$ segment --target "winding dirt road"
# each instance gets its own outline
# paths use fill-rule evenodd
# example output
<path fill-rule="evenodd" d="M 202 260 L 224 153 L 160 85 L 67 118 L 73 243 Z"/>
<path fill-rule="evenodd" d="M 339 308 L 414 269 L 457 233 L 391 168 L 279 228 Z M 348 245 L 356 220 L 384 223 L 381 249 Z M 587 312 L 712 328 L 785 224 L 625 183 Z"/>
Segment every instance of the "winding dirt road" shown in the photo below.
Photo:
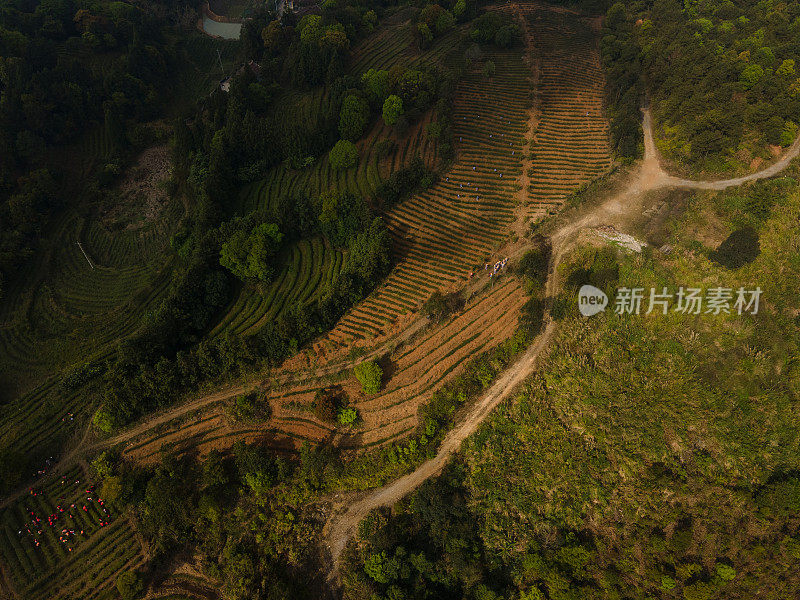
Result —
<path fill-rule="evenodd" d="M 393 505 L 428 479 L 441 473 L 451 456 L 458 451 L 463 441 L 473 434 L 496 406 L 511 395 L 534 371 L 538 358 L 547 347 L 556 329 L 556 324 L 546 315 L 543 329 L 532 345 L 489 389 L 470 409 L 444 439 L 436 456 L 424 463 L 414 471 L 334 511 L 323 531 L 323 542 L 332 559 L 333 567 L 328 579 L 333 586 L 337 583 L 341 555 L 349 540 L 355 533 L 359 523 L 374 509 Z M 599 205 L 552 231 L 550 238 L 553 250 L 550 271 L 546 286 L 546 297 L 553 298 L 558 289 L 557 268 L 582 229 L 608 224 L 623 229 L 632 218 L 641 216 L 644 208 L 643 193 L 656 189 L 673 187 L 708 190 L 720 190 L 775 176 L 785 169 L 800 153 L 800 137 L 780 160 L 768 168 L 751 175 L 733 179 L 714 181 L 692 181 L 670 176 L 661 167 L 653 135 L 652 119 L 649 109 L 643 111 L 643 128 L 645 143 L 645 156 L 622 192 L 613 195 Z"/>

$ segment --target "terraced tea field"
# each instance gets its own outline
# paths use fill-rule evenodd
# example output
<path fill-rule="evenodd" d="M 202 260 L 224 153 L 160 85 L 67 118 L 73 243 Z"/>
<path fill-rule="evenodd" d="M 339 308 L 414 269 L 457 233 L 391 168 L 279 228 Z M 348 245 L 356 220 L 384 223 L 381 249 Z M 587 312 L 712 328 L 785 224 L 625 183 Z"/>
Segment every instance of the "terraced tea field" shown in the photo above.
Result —
<path fill-rule="evenodd" d="M 266 322 L 273 321 L 289 308 L 295 305 L 303 305 L 313 302 L 332 282 L 341 270 L 344 259 L 343 252 L 328 245 L 323 238 L 315 238 L 311 240 L 301 240 L 290 248 L 279 277 L 268 286 L 263 292 L 254 287 L 247 287 L 242 290 L 222 321 L 212 331 L 213 336 L 225 331 L 246 334 L 256 331 Z"/>
<path fill-rule="evenodd" d="M 434 186 L 394 208 L 386 217 L 394 242 L 399 262 L 386 284 L 344 318 L 330 335 L 330 340 L 344 345 L 356 338 L 372 337 L 380 333 L 404 312 L 411 312 L 436 289 L 447 288 L 465 279 L 474 268 L 479 267 L 503 241 L 514 218 L 516 182 L 521 173 L 524 136 L 530 88 L 529 75 L 518 51 L 495 52 L 492 57 L 498 73 L 489 81 L 477 72 L 468 75 L 460 86 L 453 115 L 458 158 L 453 168 Z"/>
<path fill-rule="evenodd" d="M 162 445 L 167 444 L 177 451 L 197 449 L 204 453 L 214 448 L 228 447 L 239 440 L 262 439 L 274 447 L 294 449 L 304 440 L 320 441 L 334 434 L 333 425 L 316 420 L 310 408 L 316 392 L 335 383 L 341 386 L 364 421 L 353 435 L 338 441 L 341 446 L 357 448 L 383 445 L 408 435 L 417 425 L 418 407 L 447 381 L 460 373 L 471 358 L 509 338 L 515 330 L 520 307 L 527 298 L 515 277 L 502 277 L 470 300 L 462 312 L 442 325 L 429 327 L 410 340 L 397 346 L 383 361 L 387 366 L 385 386 L 378 395 L 364 396 L 348 368 L 339 379 L 298 373 L 297 381 L 274 390 L 269 397 L 272 417 L 266 424 L 233 424 L 227 420 L 221 402 L 197 414 L 192 414 L 169 425 L 143 434 L 126 445 L 125 455 L 146 462 L 158 460 Z"/>
<path fill-rule="evenodd" d="M 239 196 L 238 213 L 245 214 L 257 210 L 268 210 L 281 197 L 301 194 L 313 198 L 332 189 L 354 193 L 370 199 L 378 185 L 394 170 L 402 168 L 418 154 L 430 167 L 436 163 L 436 142 L 425 133 L 433 115 L 430 111 L 401 134 L 378 118 L 367 135 L 357 142 L 360 158 L 358 166 L 344 171 L 333 170 L 325 154 L 307 169 L 296 169 L 283 165 L 272 169 L 267 177 L 244 187 Z M 320 248 L 321 241 L 304 241 L 294 247 L 286 259 L 287 269 L 266 290 L 244 287 L 214 330 L 214 336 L 229 331 L 240 333 L 253 333 L 265 323 L 278 317 L 292 301 L 310 302 L 315 299 L 323 284 L 330 281 L 341 267 L 342 255 L 329 248 Z M 428 52 L 414 51 L 411 37 L 402 26 L 399 31 L 388 23 L 355 50 L 351 72 L 357 76 L 371 68 L 390 68 L 397 64 L 413 65 L 431 62 L 445 69 L 448 60 L 454 60 L 462 39 L 458 32 L 453 32 L 437 42 Z M 280 110 L 303 122 L 316 119 L 326 108 L 330 98 L 320 88 L 309 92 L 288 94 L 280 100 Z M 379 155 L 378 143 L 385 140 L 393 141 L 396 149 L 388 155 Z M 404 24 L 405 11 L 400 11 L 390 23 Z M 322 273 L 307 270 L 312 265 L 322 264 Z"/>
<path fill-rule="evenodd" d="M 52 377 L 33 391 L 5 405 L 0 420 L 0 438 L 11 447 L 28 454 L 36 459 L 59 449 L 78 432 L 76 425 L 85 423 L 93 409 L 87 402 L 83 391 L 66 392 L 60 389 L 57 378 Z"/>
<path fill-rule="evenodd" d="M 295 447 L 304 439 L 319 441 L 338 434 L 331 425 L 315 420 L 310 408 L 316 391 L 333 383 L 341 384 L 364 420 L 355 437 L 338 439 L 341 446 L 372 447 L 403 438 L 417 426 L 417 409 L 437 389 L 457 373 L 470 358 L 508 338 L 514 330 L 524 295 L 515 281 L 500 277 L 492 287 L 484 264 L 501 256 L 513 225 L 526 218 L 536 218 L 560 205 L 566 195 L 608 168 L 611 158 L 599 104 L 594 109 L 597 129 L 586 129 L 586 105 L 574 102 L 556 103 L 546 88 L 558 77 L 558 63 L 545 60 L 543 56 L 558 49 L 564 56 L 576 37 L 585 43 L 576 45 L 574 53 L 597 51 L 591 22 L 573 24 L 546 10 L 530 9 L 526 14 L 535 41 L 541 31 L 542 45 L 533 47 L 542 87 L 538 105 L 533 105 L 532 68 L 520 50 L 495 51 L 487 55 L 496 65 L 496 75 L 488 80 L 477 71 L 468 75 L 460 86 L 454 108 L 455 133 L 459 156 L 450 171 L 433 187 L 397 206 L 386 216 L 400 261 L 385 284 L 343 318 L 328 338 L 315 343 L 313 353 L 306 353 L 306 367 L 298 360 L 286 364 L 284 374 L 296 368 L 297 382 L 282 386 L 271 396 L 272 419 L 262 426 L 238 426 L 227 421 L 220 403 L 189 419 L 140 436 L 128 445 L 127 454 L 142 460 L 155 460 L 162 443 L 174 444 L 176 449 L 200 448 L 202 452 L 231 444 L 232 440 L 262 437 L 275 447 Z M 484 280 L 486 289 L 469 303 L 463 312 L 444 325 L 430 328 L 404 342 L 387 357 L 390 372 L 384 389 L 377 395 L 364 398 L 346 366 L 338 377 L 330 376 L 332 365 L 348 363 L 346 349 L 359 346 L 366 350 L 382 341 L 388 342 L 414 320 L 418 306 L 434 291 L 479 286 Z M 527 157 L 529 118 L 532 109 L 538 117 L 534 149 L 549 144 L 551 161 Z M 591 98 L 599 102 L 599 88 L 590 76 L 584 88 L 578 78 L 569 85 L 574 98 Z M 297 176 L 284 181 L 266 180 L 260 190 L 299 185 Z M 553 177 L 564 159 L 571 165 L 567 179 Z M 525 166 L 531 167 L 530 189 L 519 189 Z M 324 376 L 312 377 L 313 365 L 327 365 Z M 588 149 L 594 158 L 570 163 Z M 576 151 L 576 138 L 584 140 Z"/>
<path fill-rule="evenodd" d="M 611 165 L 610 148 L 601 103 L 602 85 L 595 22 L 528 5 L 524 13 L 532 33 L 533 53 L 539 69 L 539 89 L 531 90 L 531 71 L 519 50 L 486 53 L 496 66 L 496 74 L 489 80 L 475 70 L 460 85 L 453 114 L 458 157 L 451 171 L 434 187 L 396 207 L 386 216 L 400 261 L 386 283 L 344 317 L 328 337 L 334 346 L 345 346 L 361 338 L 370 339 L 390 329 L 401 315 L 415 311 L 433 291 L 456 286 L 490 259 L 508 237 L 511 223 L 539 217 L 557 208 L 571 192 L 605 172 Z M 529 150 L 525 140 L 533 91 L 537 100 L 538 122 L 533 141 L 528 176 L 530 186 L 519 194 L 524 158 Z"/>
<path fill-rule="evenodd" d="M 47 600 L 80 598 L 89 600 L 98 598 L 114 584 L 117 573 L 124 569 L 134 568 L 143 561 L 142 549 L 128 520 L 119 514 L 117 506 L 100 498 L 97 491 L 90 487 L 81 469 L 75 467 L 63 477 L 53 479 L 42 489 L 34 487 L 30 493 L 0 511 L 0 556 L 9 584 L 21 598 L 28 600 Z"/>
<path fill-rule="evenodd" d="M 611 165 L 608 124 L 604 116 L 602 103 L 604 84 L 597 39 L 598 22 L 584 21 L 570 14 L 538 9 L 523 5 L 524 14 L 536 45 L 536 52 L 540 61 L 539 96 L 540 116 L 532 150 L 531 179 L 528 194 L 532 214 L 543 215 L 558 209 L 564 200 L 577 188 L 603 174 Z"/>
<path fill-rule="evenodd" d="M 165 293 L 170 280 L 172 259 L 165 257 L 169 236 L 182 213 L 181 205 L 174 203 L 165 208 L 156 220 L 139 229 L 112 231 L 97 218 L 80 216 L 77 211 L 69 211 L 58 223 L 46 248 L 40 254 L 38 262 L 30 265 L 27 274 L 8 290 L 0 306 L 0 373 L 8 374 L 5 381 L 0 380 L 0 397 L 4 391 L 9 398 L 27 390 L 42 377 L 80 360 L 104 357 L 110 352 L 117 340 L 133 331 L 143 316 Z"/>

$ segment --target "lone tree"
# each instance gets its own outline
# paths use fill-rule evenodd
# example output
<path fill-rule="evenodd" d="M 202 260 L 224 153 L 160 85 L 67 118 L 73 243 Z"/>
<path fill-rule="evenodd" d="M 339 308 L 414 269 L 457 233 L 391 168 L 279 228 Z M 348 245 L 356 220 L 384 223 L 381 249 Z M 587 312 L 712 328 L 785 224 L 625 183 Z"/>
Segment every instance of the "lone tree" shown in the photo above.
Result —
<path fill-rule="evenodd" d="M 423 310 L 431 320 L 438 322 L 464 307 L 464 301 L 459 292 L 455 292 L 444 294 L 437 290 L 429 298 L 423 306 Z"/>
<path fill-rule="evenodd" d="M 338 128 L 342 138 L 352 141 L 358 140 L 363 134 L 369 119 L 369 107 L 367 103 L 364 99 L 354 95 L 348 95 L 344 100 L 341 108 L 339 124 Z"/>
<path fill-rule="evenodd" d="M 242 280 L 255 279 L 265 282 L 270 281 L 274 274 L 272 259 L 280 249 L 283 236 L 275 223 L 263 223 L 253 228 L 250 232 L 240 230 L 233 234 L 229 240 L 222 245 L 220 255 L 220 264 L 225 267 Z"/>
<path fill-rule="evenodd" d="M 134 600 L 141 597 L 144 590 L 144 587 L 140 575 L 134 571 L 125 571 L 118 576 L 116 582 L 116 586 L 122 600 Z"/>
<path fill-rule="evenodd" d="M 335 422 L 337 418 L 337 414 L 341 403 L 340 394 L 341 396 L 341 390 L 337 388 L 325 388 L 317 391 L 313 404 L 314 415 L 323 422 Z"/>
<path fill-rule="evenodd" d="M 347 140 L 339 140 L 329 153 L 329 158 L 331 166 L 335 169 L 340 170 L 345 170 L 354 167 L 358 162 L 358 150 L 354 144 Z"/>
<path fill-rule="evenodd" d="M 386 99 L 383 105 L 382 113 L 385 123 L 390 126 L 394 125 L 403 113 L 403 106 L 402 99 L 396 95 L 389 95 Z"/>
<path fill-rule="evenodd" d="M 354 369 L 354 373 L 357 379 L 362 384 L 362 391 L 367 394 L 374 394 L 379 392 L 381 388 L 382 377 L 383 373 L 382 369 L 373 360 L 356 365 Z"/>

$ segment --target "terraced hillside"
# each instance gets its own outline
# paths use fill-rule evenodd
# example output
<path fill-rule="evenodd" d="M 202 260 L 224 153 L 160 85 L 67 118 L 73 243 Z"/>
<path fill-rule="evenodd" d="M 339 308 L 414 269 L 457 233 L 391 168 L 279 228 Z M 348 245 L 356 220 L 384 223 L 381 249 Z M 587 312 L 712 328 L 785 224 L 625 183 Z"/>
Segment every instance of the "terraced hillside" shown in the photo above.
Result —
<path fill-rule="evenodd" d="M 61 478 L 52 479 L 44 488 L 33 488 L 31 492 L 0 512 L 0 553 L 7 585 L 13 587 L 18 596 L 27 600 L 46 600 L 82 598 L 89 600 L 99 598 L 114 584 L 117 573 L 124 569 L 135 568 L 143 559 L 142 549 L 128 520 L 120 515 L 116 505 L 103 500 L 88 483 L 82 469 L 74 468 Z"/>
<path fill-rule="evenodd" d="M 165 202 L 156 212 L 152 196 L 141 202 L 115 201 L 116 189 L 110 191 L 111 198 L 103 200 L 91 182 L 97 171 L 113 158 L 114 149 L 106 127 L 87 122 L 85 134 L 66 147 L 48 151 L 48 160 L 66 175 L 62 184 L 66 204 L 45 237 L 47 241 L 25 268 L 25 272 L 6 285 L 0 305 L 0 404 L 31 390 L 67 365 L 107 355 L 117 340 L 133 330 L 146 312 L 153 308 L 166 291 L 173 265 L 166 252 L 169 238 L 183 212 L 181 204 Z M 238 45 L 212 39 L 198 33 L 183 40 L 177 50 L 188 59 L 186 69 L 176 70 L 174 109 L 192 103 L 200 95 L 205 95 L 233 63 Z M 101 59 L 90 62 L 87 49 L 59 47 L 59 53 L 84 62 L 104 74 L 116 57 L 111 53 Z M 113 204 L 133 218 L 121 222 L 98 214 L 97 206 Z M 153 131 L 163 131 L 163 123 L 151 123 Z M 141 173 L 141 165 L 134 164 L 128 173 Z"/>
<path fill-rule="evenodd" d="M 558 209 L 565 198 L 577 188 L 604 173 L 611 164 L 608 123 L 604 117 L 602 104 L 604 80 L 600 63 L 597 36 L 599 25 L 597 21 L 582 20 L 573 14 L 558 12 L 521 5 L 535 44 L 535 49 L 540 66 L 538 94 L 539 117 L 531 151 L 530 185 L 528 190 L 530 206 L 534 215 L 543 215 Z"/>
<path fill-rule="evenodd" d="M 410 28 L 412 12 L 408 10 L 401 10 L 384 20 L 376 31 L 353 49 L 350 70 L 352 74 L 359 75 L 371 68 L 380 69 L 388 69 L 397 64 L 411 63 L 418 54 L 413 47 L 413 39 Z"/>
<path fill-rule="evenodd" d="M 514 220 L 537 217 L 557 208 L 571 192 L 600 175 L 611 165 L 610 150 L 601 106 L 602 78 L 599 63 L 596 29 L 591 21 L 528 5 L 524 13 L 532 33 L 535 59 L 539 62 L 539 87 L 536 91 L 538 121 L 531 153 L 528 193 L 518 194 L 527 146 L 525 142 L 530 104 L 531 68 L 526 65 L 519 50 L 495 52 L 487 56 L 496 64 L 496 75 L 488 80 L 476 71 L 468 75 L 461 85 L 454 111 L 458 157 L 455 166 L 439 184 L 395 208 L 387 217 L 401 261 L 385 285 L 343 318 L 328 339 L 341 346 L 361 338 L 371 338 L 387 330 L 403 314 L 414 310 L 435 290 L 451 287 L 484 264 L 504 241 Z"/>
<path fill-rule="evenodd" d="M 228 447 L 240 439 L 263 439 L 274 447 L 295 448 L 304 440 L 320 441 L 334 434 L 333 425 L 316 420 L 310 408 L 317 391 L 333 384 L 340 385 L 363 421 L 357 430 L 336 441 L 340 446 L 357 448 L 378 446 L 403 438 L 417 426 L 417 409 L 437 389 L 462 370 L 469 359 L 507 339 L 514 333 L 520 308 L 527 298 L 515 277 L 502 277 L 473 298 L 457 316 L 439 326 L 430 327 L 397 347 L 383 359 L 386 370 L 385 386 L 378 395 L 365 396 L 349 370 L 344 371 L 341 378 L 298 373 L 295 381 L 268 393 L 272 416 L 266 424 L 237 424 L 228 422 L 222 401 L 200 413 L 188 415 L 168 426 L 149 431 L 128 443 L 125 450 L 127 456 L 144 461 L 158 460 L 162 444 L 169 444 L 177 451 L 197 449 L 204 453 L 215 447 Z"/>
<path fill-rule="evenodd" d="M 387 125 L 379 117 L 373 124 L 369 133 L 357 142 L 360 158 L 357 167 L 343 171 L 333 170 L 326 155 L 321 157 L 310 167 L 297 169 L 282 165 L 272 169 L 264 179 L 245 186 L 240 193 L 238 211 L 243 214 L 268 209 L 281 197 L 302 194 L 313 198 L 332 189 L 346 191 L 371 199 L 377 186 L 395 170 L 402 168 L 418 155 L 432 168 L 436 162 L 436 141 L 425 132 L 432 119 L 431 110 L 402 133 Z M 328 247 L 323 251 L 315 241 L 310 249 L 308 241 L 295 246 L 287 260 L 287 271 L 265 291 L 245 286 L 214 330 L 215 335 L 228 331 L 253 333 L 263 324 L 278 317 L 290 299 L 312 300 L 324 277 L 328 282 L 341 265 L 341 256 Z M 460 59 L 458 52 L 464 32 L 463 28 L 452 31 L 423 53 L 415 49 L 408 28 L 408 11 L 400 11 L 355 49 L 350 71 L 356 77 L 370 69 L 387 69 L 399 64 L 410 66 L 425 63 L 447 68 L 448 61 Z M 280 101 L 281 111 L 294 121 L 306 122 L 315 119 L 331 101 L 323 87 L 307 92 L 286 94 Z M 322 278 L 304 271 L 310 260 L 316 260 L 323 255 L 322 264 L 325 271 Z M 395 149 L 386 155 L 379 152 L 379 142 L 391 141 Z"/>
<path fill-rule="evenodd" d="M 82 358 L 106 356 L 116 341 L 136 328 L 142 316 L 163 296 L 170 281 L 171 260 L 163 258 L 169 236 L 183 209 L 174 204 L 164 210 L 158 219 L 144 227 L 131 230 L 113 231 L 98 219 L 81 216 L 77 211 L 70 211 L 60 221 L 54 233 L 50 247 L 42 253 L 39 261 L 29 266 L 27 275 L 19 279 L 0 304 L 0 373 L 14 373 L 13 381 L 0 381 L 0 390 L 12 396 L 46 373 L 56 371 Z"/>
<path fill-rule="evenodd" d="M 404 312 L 412 311 L 433 291 L 464 279 L 473 268 L 489 257 L 492 248 L 501 243 L 514 216 L 516 180 L 521 173 L 521 162 L 529 89 L 528 73 L 518 51 L 507 51 L 491 56 L 497 67 L 497 74 L 489 81 L 477 72 L 468 75 L 460 86 L 454 111 L 455 137 L 460 157 L 453 169 L 431 188 L 394 208 L 386 217 L 400 261 L 387 283 L 345 317 L 331 334 L 329 339 L 343 344 L 355 338 L 373 337 Z"/>
<path fill-rule="evenodd" d="M 434 187 L 394 208 L 386 217 L 401 261 L 384 286 L 344 317 L 327 339 L 319 342 L 303 361 L 291 361 L 285 366 L 287 378 L 294 368 L 297 382 L 281 386 L 270 395 L 272 418 L 268 424 L 240 426 L 227 422 L 221 403 L 200 414 L 140 436 L 128 445 L 128 454 L 144 460 L 155 460 L 162 443 L 204 451 L 242 439 L 264 438 L 276 447 L 294 447 L 305 438 L 317 441 L 335 436 L 340 446 L 371 447 L 401 439 L 417 426 L 417 408 L 446 381 L 458 373 L 468 359 L 506 339 L 513 332 L 524 296 L 517 283 L 509 279 L 489 280 L 485 262 L 501 256 L 513 225 L 524 218 L 542 215 L 541 205 L 556 208 L 567 193 L 598 176 L 611 162 L 598 105 L 594 118 L 599 128 L 581 144 L 592 149 L 598 160 L 577 162 L 568 185 L 553 176 L 545 163 L 527 159 L 526 135 L 531 111 L 531 64 L 520 49 L 486 55 L 496 64 L 496 75 L 490 81 L 477 72 L 470 74 L 460 87 L 454 110 L 458 157 L 452 169 Z M 385 359 L 390 373 L 380 394 L 364 397 L 347 369 L 338 377 L 308 375 L 318 366 L 347 364 L 346 352 L 334 348 L 358 346 L 366 349 L 388 339 L 412 323 L 417 308 L 435 289 L 482 287 L 486 288 L 453 320 L 402 342 Z M 341 437 L 331 425 L 315 420 L 310 407 L 317 389 L 340 383 L 364 421 L 355 435 Z M 565 123 L 563 137 L 544 137 L 552 147 L 553 163 L 585 152 L 573 147 L 585 130 L 579 126 L 586 113 L 585 105 L 544 101 L 536 109 L 542 123 Z M 559 15 L 532 9 L 526 14 L 533 30 L 551 31 L 548 43 L 555 47 L 563 34 L 562 53 L 574 41 L 569 32 L 552 29 L 552 22 L 566 24 Z M 596 82 L 589 77 L 584 91 L 578 78 L 568 86 L 574 97 L 597 97 Z M 524 166 L 534 163 L 530 186 L 538 191 L 520 190 Z M 590 43 L 591 22 L 574 26 L 574 34 Z M 546 83 L 556 77 L 543 63 L 539 75 Z M 550 51 L 536 46 L 534 56 Z"/>
<path fill-rule="evenodd" d="M 335 279 L 343 265 L 343 252 L 332 247 L 321 238 L 315 238 L 311 240 L 302 240 L 292 246 L 287 254 L 283 268 L 278 278 L 262 291 L 250 286 L 242 290 L 222 321 L 212 330 L 212 336 L 224 331 L 246 334 L 258 330 L 264 323 L 275 319 L 293 305 L 311 303 Z"/>

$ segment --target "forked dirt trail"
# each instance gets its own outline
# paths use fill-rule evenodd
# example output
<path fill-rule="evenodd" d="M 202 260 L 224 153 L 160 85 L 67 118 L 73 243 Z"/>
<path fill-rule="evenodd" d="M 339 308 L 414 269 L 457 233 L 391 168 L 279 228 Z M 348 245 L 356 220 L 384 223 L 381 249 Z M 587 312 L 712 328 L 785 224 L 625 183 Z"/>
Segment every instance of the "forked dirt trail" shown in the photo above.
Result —
<path fill-rule="evenodd" d="M 661 166 L 653 135 L 652 118 L 649 109 L 645 109 L 643 124 L 645 144 L 645 162 L 644 167 L 646 173 L 641 182 L 645 186 L 642 191 L 664 187 L 671 187 L 717 191 L 772 177 L 786 169 L 789 165 L 800 153 L 800 135 L 792 145 L 778 161 L 762 170 L 752 174 L 736 178 L 720 180 L 691 180 L 675 177 L 665 172 Z"/>
<path fill-rule="evenodd" d="M 350 505 L 344 513 L 335 516 L 330 522 L 325 531 L 326 542 L 337 569 L 338 560 L 348 541 L 355 532 L 359 523 L 372 509 L 394 504 L 429 478 L 440 473 L 453 453 L 459 449 L 462 442 L 473 433 L 493 409 L 516 389 L 532 371 L 539 355 L 548 343 L 555 329 L 555 322 L 549 321 L 534 343 L 519 360 L 498 379 L 478 402 L 472 406 L 461 422 L 446 435 L 436 456 L 422 464 L 418 469 L 371 493 L 361 500 Z"/>
<path fill-rule="evenodd" d="M 526 353 L 508 369 L 470 409 L 444 439 L 435 457 L 425 462 L 414 471 L 356 500 L 332 515 L 323 532 L 323 542 L 333 561 L 333 568 L 329 576 L 329 582 L 336 584 L 341 555 L 349 540 L 355 533 L 360 522 L 374 509 L 392 505 L 417 488 L 426 480 L 441 473 L 451 456 L 458 451 L 463 441 L 475 432 L 495 407 L 514 392 L 532 373 L 541 354 L 547 347 L 556 329 L 556 323 L 546 314 L 543 329 Z M 800 137 L 782 159 L 767 169 L 745 177 L 715 181 L 691 181 L 670 176 L 661 167 L 653 137 L 651 113 L 646 108 L 643 112 L 643 128 L 645 143 L 645 155 L 623 190 L 611 196 L 596 207 L 580 213 L 570 222 L 561 225 L 551 231 L 552 257 L 546 288 L 547 297 L 552 298 L 558 291 L 557 268 L 566 253 L 573 244 L 582 229 L 609 224 L 622 230 L 645 209 L 644 192 L 666 187 L 719 190 L 774 176 L 786 168 L 800 153 Z"/>

